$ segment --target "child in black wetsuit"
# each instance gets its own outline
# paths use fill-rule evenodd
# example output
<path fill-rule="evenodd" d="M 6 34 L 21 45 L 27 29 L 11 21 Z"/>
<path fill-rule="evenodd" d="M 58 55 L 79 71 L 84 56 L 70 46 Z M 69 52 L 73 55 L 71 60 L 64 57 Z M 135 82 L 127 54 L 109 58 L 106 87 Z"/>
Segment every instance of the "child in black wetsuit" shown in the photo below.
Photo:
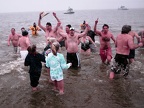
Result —
<path fill-rule="evenodd" d="M 32 90 L 34 91 L 37 90 L 37 86 L 39 83 L 39 79 L 41 75 L 42 65 L 41 61 L 42 62 L 45 62 L 45 56 L 44 56 L 36 51 L 36 45 L 31 45 L 33 46 L 29 46 L 27 50 L 28 50 L 28 54 L 25 59 L 24 65 L 26 66 L 30 66 L 29 72 L 30 78 L 30 85 L 32 86 Z"/>

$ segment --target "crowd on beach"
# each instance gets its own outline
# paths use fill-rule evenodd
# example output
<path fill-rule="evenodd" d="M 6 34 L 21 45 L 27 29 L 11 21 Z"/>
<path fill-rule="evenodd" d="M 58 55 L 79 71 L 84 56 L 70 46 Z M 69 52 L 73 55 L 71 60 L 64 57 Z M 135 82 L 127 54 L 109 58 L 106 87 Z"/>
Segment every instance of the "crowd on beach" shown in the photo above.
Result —
<path fill-rule="evenodd" d="M 38 26 L 34 21 L 33 26 L 31 26 L 27 31 L 23 26 L 21 29 L 21 34 L 17 34 L 15 28 L 11 28 L 11 33 L 8 38 L 8 46 L 12 43 L 14 50 L 15 54 L 16 52 L 17 54 L 19 49 L 21 57 L 24 61 L 24 66 L 29 66 L 30 84 L 32 86 L 32 90 L 36 92 L 39 81 L 39 80 L 43 66 L 42 67 L 42 62 L 44 62 L 48 73 L 50 82 L 53 82 L 54 86 L 53 90 L 58 92 L 58 96 L 64 94 L 64 82 L 63 69 L 73 68 L 76 69 L 80 68 L 79 49 L 79 44 L 80 46 L 80 53 L 84 55 L 84 56 L 88 56 L 92 54 L 90 53 L 95 53 L 97 48 L 95 41 L 95 36 L 98 36 L 100 45 L 99 49 L 99 53 L 102 63 L 109 66 L 113 58 L 115 63 L 111 66 L 111 72 L 109 73 L 109 77 L 110 79 L 114 79 L 116 74 L 122 74 L 124 78 L 128 76 L 129 70 L 129 65 L 134 61 L 135 55 L 135 49 L 144 46 L 144 31 L 140 31 L 139 33 L 134 32 L 136 31 L 131 30 L 131 25 L 123 25 L 121 32 L 116 38 L 113 35 L 109 30 L 109 25 L 105 23 L 102 27 L 102 31 L 97 29 L 98 20 L 100 19 L 96 19 L 94 23 L 94 30 L 92 30 L 89 24 L 85 21 L 80 25 L 82 31 L 78 31 L 68 23 L 65 27 L 65 31 L 63 28 L 60 20 L 57 16 L 55 12 L 53 12 L 53 17 L 57 20 L 57 24 L 56 27 L 52 28 L 52 24 L 48 21 L 44 27 L 41 23 L 42 19 L 42 18 L 49 14 L 49 13 L 40 12 L 38 20 Z M 45 39 L 46 45 L 44 49 L 42 54 L 38 52 L 37 51 L 37 46 L 30 41 L 29 33 L 28 30 L 32 30 L 32 36 L 37 36 L 39 31 L 43 30 L 45 33 Z M 112 58 L 111 41 L 112 40 L 115 46 L 116 52 L 115 57 Z M 64 55 L 59 51 L 60 47 L 65 47 L 67 53 L 66 56 L 66 61 Z M 135 37 L 137 39 L 137 43 L 134 42 Z"/>

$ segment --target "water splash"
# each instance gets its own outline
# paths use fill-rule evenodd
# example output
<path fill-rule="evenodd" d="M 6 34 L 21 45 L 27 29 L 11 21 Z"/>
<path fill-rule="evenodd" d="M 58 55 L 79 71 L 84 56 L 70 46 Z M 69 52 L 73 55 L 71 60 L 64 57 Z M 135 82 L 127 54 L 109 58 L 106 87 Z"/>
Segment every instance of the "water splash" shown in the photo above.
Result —
<path fill-rule="evenodd" d="M 22 72 L 22 66 L 24 65 L 22 65 L 24 61 L 25 60 L 23 60 L 19 58 L 13 61 L 7 62 L 5 63 L 0 65 L 0 75 L 5 75 L 3 74 L 9 73 L 13 70 L 15 69 L 16 70 L 19 72 Z"/>
<path fill-rule="evenodd" d="M 143 66 L 142 63 L 139 61 L 134 61 L 130 66 L 130 70 L 135 71 L 142 71 L 143 69 L 142 70 Z"/>

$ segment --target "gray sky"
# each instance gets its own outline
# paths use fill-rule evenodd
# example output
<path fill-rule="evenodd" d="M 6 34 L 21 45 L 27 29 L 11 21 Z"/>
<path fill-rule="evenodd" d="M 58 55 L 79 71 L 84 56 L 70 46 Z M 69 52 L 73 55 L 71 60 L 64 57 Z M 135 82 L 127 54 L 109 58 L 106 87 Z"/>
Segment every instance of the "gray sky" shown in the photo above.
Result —
<path fill-rule="evenodd" d="M 71 7 L 75 10 L 96 9 L 116 9 L 122 5 L 126 6 L 128 8 L 144 8 L 144 0 L 0 0 L 0 13 L 11 12 L 16 12 L 39 11 L 51 11 L 66 10 L 69 8 L 67 7 Z"/>

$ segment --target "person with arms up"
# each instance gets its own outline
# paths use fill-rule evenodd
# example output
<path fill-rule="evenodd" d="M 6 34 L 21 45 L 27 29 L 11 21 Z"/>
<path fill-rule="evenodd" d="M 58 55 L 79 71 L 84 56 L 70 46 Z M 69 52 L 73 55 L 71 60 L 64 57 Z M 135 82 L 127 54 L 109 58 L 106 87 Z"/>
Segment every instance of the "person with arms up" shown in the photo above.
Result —
<path fill-rule="evenodd" d="M 61 32 L 60 35 L 66 39 L 65 42 L 66 40 L 66 44 L 67 56 L 67 63 L 72 63 L 72 67 L 75 68 L 81 67 L 80 66 L 80 62 L 78 54 L 78 50 L 79 38 L 80 38 L 86 35 L 86 34 L 88 30 L 88 24 L 86 24 L 86 28 L 84 32 L 82 33 L 75 33 L 75 30 L 72 26 L 70 29 L 70 33 L 69 34 Z"/>
<path fill-rule="evenodd" d="M 37 26 L 35 22 L 32 24 L 34 25 L 29 27 L 31 28 L 27 29 L 32 31 L 32 36 L 37 36 L 38 35 L 38 31 L 41 31 L 41 29 Z"/>
<path fill-rule="evenodd" d="M 91 53 L 90 43 L 91 45 L 92 43 L 95 47 L 96 50 L 96 46 L 95 42 L 88 36 L 86 35 L 84 36 L 79 39 L 81 44 L 81 54 L 88 55 L 88 57 Z"/>
<path fill-rule="evenodd" d="M 100 43 L 100 54 L 102 62 L 103 63 L 105 63 L 107 59 L 107 64 L 110 64 L 112 58 L 112 54 L 110 42 L 110 39 L 112 39 L 115 44 L 115 40 L 113 35 L 110 31 L 109 33 L 109 26 L 106 24 L 103 25 L 102 30 L 103 31 L 98 31 L 97 28 L 98 18 L 95 22 L 94 29 L 95 34 L 99 35 Z"/>
<path fill-rule="evenodd" d="M 58 22 L 56 27 L 54 28 L 52 28 L 52 24 L 49 22 L 46 23 L 46 27 L 42 26 L 41 24 L 42 16 L 44 13 L 45 12 L 41 12 L 39 15 L 38 25 L 45 33 L 45 35 L 46 41 L 48 37 L 54 37 L 55 38 L 56 37 L 58 28 L 61 24 L 61 23 L 57 16 L 56 17 L 56 13 L 53 12 L 53 16 L 56 18 L 57 22 Z"/>
<path fill-rule="evenodd" d="M 89 26 L 89 30 L 88 28 L 87 36 L 89 36 L 92 40 L 94 43 L 95 41 L 95 37 L 96 35 L 94 31 L 92 30 L 91 29 L 90 24 Z M 91 41 L 90 44 L 89 47 L 90 45 L 91 52 L 95 53 L 96 51 L 95 43 L 94 45 Z M 82 25 L 81 23 L 81 28 L 82 32 L 81 30 L 82 33 L 86 27 L 85 26 L 86 22 L 85 19 Z"/>

